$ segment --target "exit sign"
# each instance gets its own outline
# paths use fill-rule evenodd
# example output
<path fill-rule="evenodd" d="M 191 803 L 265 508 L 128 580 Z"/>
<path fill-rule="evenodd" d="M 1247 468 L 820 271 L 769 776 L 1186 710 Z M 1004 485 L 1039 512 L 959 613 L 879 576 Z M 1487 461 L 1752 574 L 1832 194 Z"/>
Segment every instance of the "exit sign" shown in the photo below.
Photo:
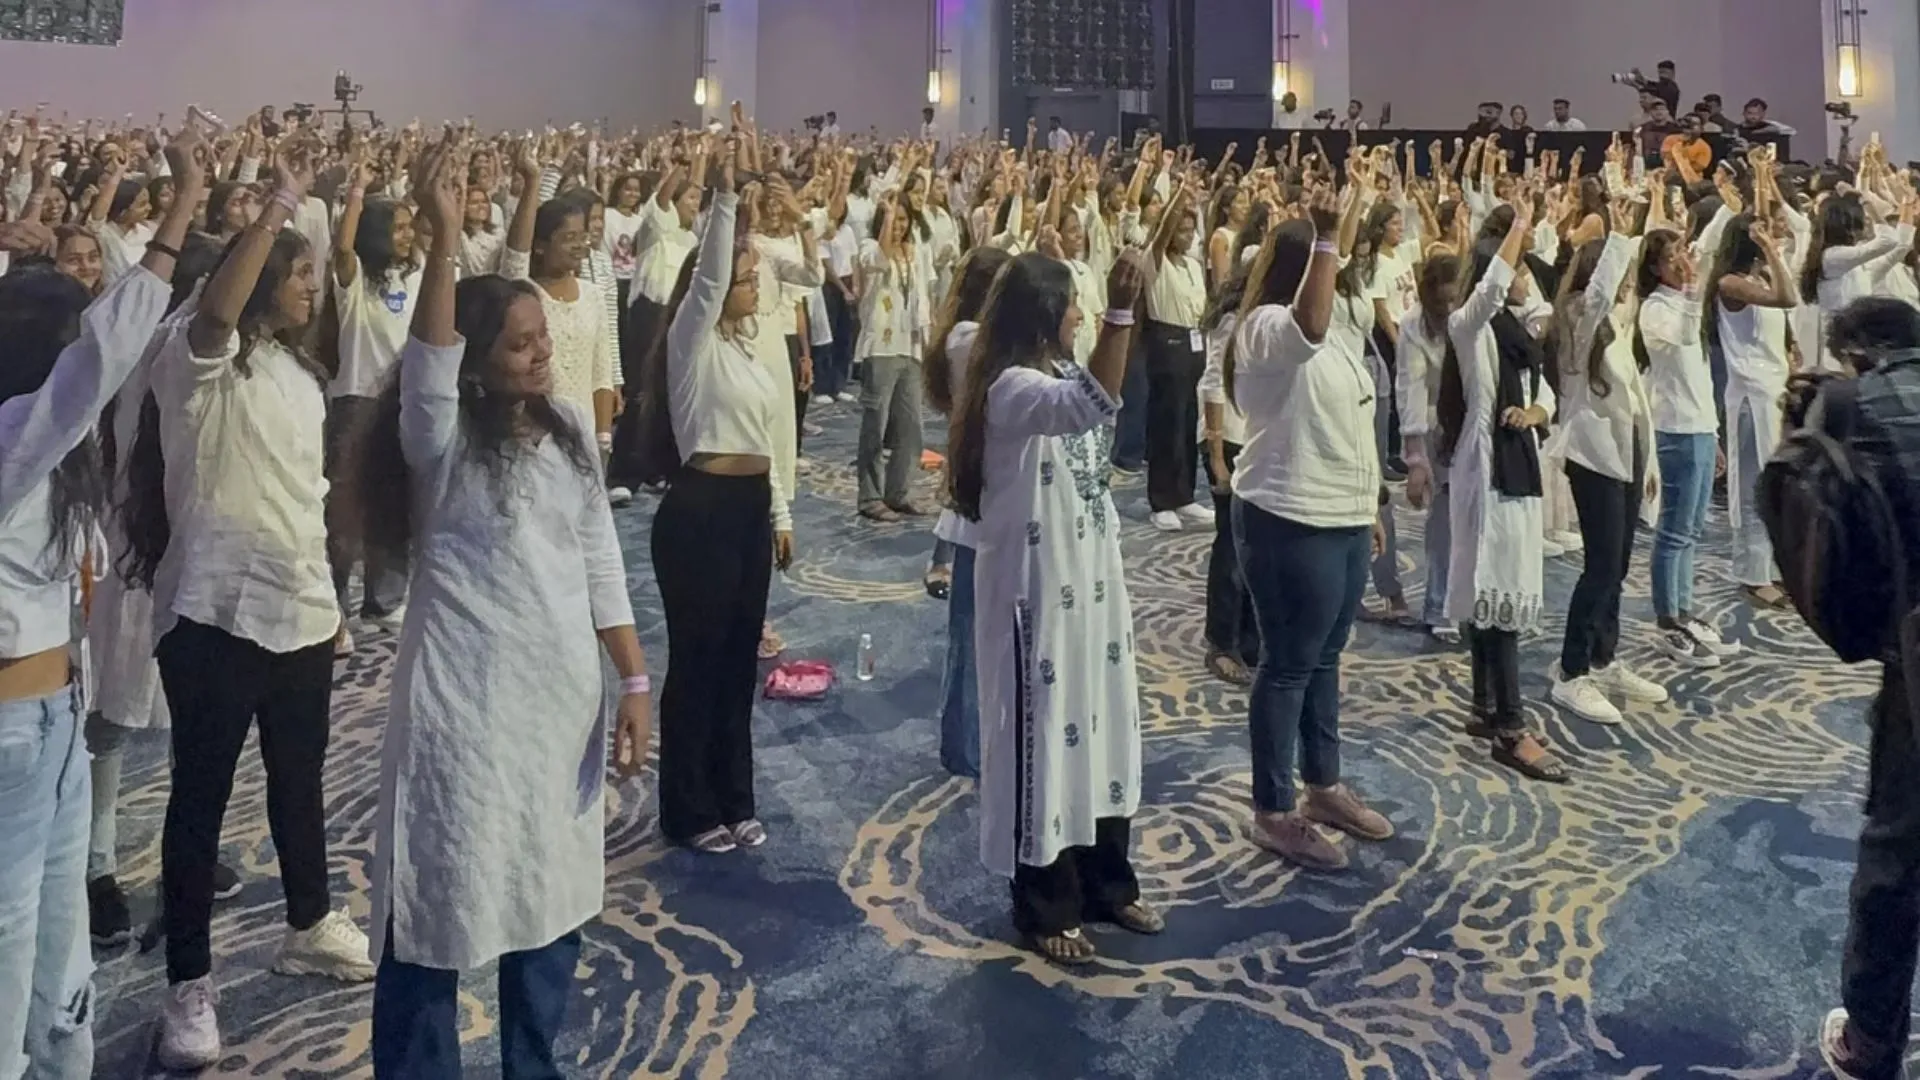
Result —
<path fill-rule="evenodd" d="M 1231 91 L 1235 89 L 1236 84 L 1236 80 L 1232 78 L 1214 78 L 1210 80 L 1209 87 L 1211 91 Z"/>

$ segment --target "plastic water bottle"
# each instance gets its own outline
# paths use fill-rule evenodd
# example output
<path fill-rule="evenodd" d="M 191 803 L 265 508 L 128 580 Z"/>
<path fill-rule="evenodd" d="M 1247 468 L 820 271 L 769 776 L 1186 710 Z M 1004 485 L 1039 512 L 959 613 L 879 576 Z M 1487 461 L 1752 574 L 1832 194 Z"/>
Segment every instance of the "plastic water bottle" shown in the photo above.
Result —
<path fill-rule="evenodd" d="M 874 680 L 876 673 L 876 659 L 873 639 L 871 633 L 862 633 L 859 639 L 857 665 L 857 679 L 862 682 Z"/>

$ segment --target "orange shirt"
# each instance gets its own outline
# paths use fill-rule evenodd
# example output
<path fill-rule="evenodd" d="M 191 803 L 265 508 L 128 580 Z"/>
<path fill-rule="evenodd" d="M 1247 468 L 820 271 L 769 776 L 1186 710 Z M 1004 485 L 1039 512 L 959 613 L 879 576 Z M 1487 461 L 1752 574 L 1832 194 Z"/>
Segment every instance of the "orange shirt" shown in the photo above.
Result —
<path fill-rule="evenodd" d="M 1663 154 L 1672 153 L 1687 162 L 1695 173 L 1704 176 L 1712 161 L 1712 150 L 1706 139 L 1700 138 L 1689 143 L 1685 134 L 1674 134 L 1665 139 L 1662 145 Z"/>

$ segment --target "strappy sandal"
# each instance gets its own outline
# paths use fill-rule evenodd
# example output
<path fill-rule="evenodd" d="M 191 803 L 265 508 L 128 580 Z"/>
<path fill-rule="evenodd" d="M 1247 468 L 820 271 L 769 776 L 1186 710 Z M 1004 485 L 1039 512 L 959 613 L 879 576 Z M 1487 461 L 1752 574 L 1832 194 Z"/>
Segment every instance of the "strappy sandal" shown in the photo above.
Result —
<path fill-rule="evenodd" d="M 1771 610 L 1786 610 L 1792 607 L 1791 598 L 1777 586 L 1770 584 L 1762 586 L 1743 586 L 1743 590 L 1750 602 L 1759 607 Z M 1771 599 L 1763 594 L 1772 593 Z"/>
<path fill-rule="evenodd" d="M 722 826 L 704 832 L 694 837 L 688 842 L 688 846 L 699 852 L 706 854 L 723 854 L 735 851 L 738 846 L 732 833 L 728 828 Z"/>
<path fill-rule="evenodd" d="M 858 510 L 859 516 L 880 523 L 893 523 L 900 520 L 900 515 L 891 508 L 881 503 L 876 503 L 863 506 Z"/>
<path fill-rule="evenodd" d="M 1531 779 L 1552 783 L 1568 783 L 1570 777 L 1566 767 L 1537 737 L 1533 737 L 1535 744 L 1540 750 L 1540 756 L 1530 762 L 1522 759 L 1517 752 L 1521 740 L 1531 737 L 1527 732 L 1516 736 L 1503 736 L 1494 740 L 1492 751 L 1492 760 Z"/>
<path fill-rule="evenodd" d="M 784 640 L 769 624 L 763 627 L 763 634 L 757 652 L 758 659 L 769 660 L 778 658 L 784 651 Z"/>
<path fill-rule="evenodd" d="M 923 578 L 923 584 L 929 596 L 935 599 L 944 600 L 949 598 L 951 590 L 951 568 L 947 566 L 937 566 L 929 568 Z"/>
<path fill-rule="evenodd" d="M 1076 927 L 1054 935 L 1028 934 L 1028 946 L 1045 958 L 1062 965 L 1075 966 L 1084 965 L 1093 961 L 1097 954 L 1093 944 L 1084 934 L 1080 928 Z"/>
<path fill-rule="evenodd" d="M 1111 921 L 1116 925 L 1133 933 L 1150 936 L 1159 934 L 1164 931 L 1166 924 L 1164 917 L 1156 910 L 1142 901 L 1138 900 L 1111 912 Z"/>
<path fill-rule="evenodd" d="M 1253 677 L 1245 664 L 1235 657 L 1220 651 L 1211 651 L 1207 656 L 1205 663 L 1210 674 L 1224 682 L 1237 687 L 1248 687 L 1252 685 Z"/>
<path fill-rule="evenodd" d="M 752 849 L 764 845 L 768 839 L 768 834 L 763 824 L 756 819 L 751 818 L 727 827 L 732 839 L 741 847 Z"/>
<path fill-rule="evenodd" d="M 1462 726 L 1463 733 L 1473 738 L 1497 741 L 1505 735 L 1505 731 L 1494 726 L 1483 718 L 1477 716 Z M 1544 749 L 1552 745 L 1544 735 L 1534 734 L 1532 738 Z"/>

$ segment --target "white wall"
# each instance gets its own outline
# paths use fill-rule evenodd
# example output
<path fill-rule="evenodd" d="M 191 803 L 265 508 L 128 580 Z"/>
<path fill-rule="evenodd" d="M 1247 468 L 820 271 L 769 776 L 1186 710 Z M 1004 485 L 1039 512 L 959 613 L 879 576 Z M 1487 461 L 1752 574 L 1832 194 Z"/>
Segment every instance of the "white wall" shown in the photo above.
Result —
<path fill-rule="evenodd" d="M 429 122 L 472 115 L 483 128 L 517 128 L 609 117 L 616 129 L 637 125 L 648 128 L 693 115 L 697 5 L 686 0 L 127 0 L 122 44 L 111 48 L 0 42 L 0 107 L 29 107 L 42 99 L 77 116 L 119 117 L 130 111 L 147 121 L 160 110 L 178 119 L 189 101 L 200 103 L 231 119 L 269 102 L 281 107 L 296 100 L 330 106 L 333 74 L 343 67 L 366 89 L 361 103 L 395 124 L 417 116 Z"/>
<path fill-rule="evenodd" d="M 759 0 L 760 24 L 756 119 L 761 126 L 775 131 L 799 127 L 804 117 L 836 110 L 842 130 L 850 135 L 876 125 L 884 137 L 918 132 L 921 109 L 926 105 L 928 24 L 931 6 L 927 0 Z"/>
<path fill-rule="evenodd" d="M 1595 128 L 1627 125 L 1638 110 L 1635 94 L 1608 82 L 1608 75 L 1637 65 L 1650 73 L 1659 59 L 1677 60 L 1683 110 L 1709 92 L 1721 93 L 1732 116 L 1750 96 L 1769 99 L 1775 118 L 1813 136 L 1804 149 L 1796 142 L 1795 156 L 1820 155 L 1825 61 L 1821 31 L 1827 5 L 1820 0 L 1606 0 L 1600 3 L 1542 3 L 1537 0 L 1449 0 L 1445 4 L 1408 0 L 1349 0 L 1351 94 L 1366 101 L 1369 117 L 1391 100 L 1395 125 L 1413 128 L 1461 127 L 1471 122 L 1481 99 L 1526 105 L 1536 126 L 1550 118 L 1553 97 L 1571 99 L 1575 114 Z"/>

